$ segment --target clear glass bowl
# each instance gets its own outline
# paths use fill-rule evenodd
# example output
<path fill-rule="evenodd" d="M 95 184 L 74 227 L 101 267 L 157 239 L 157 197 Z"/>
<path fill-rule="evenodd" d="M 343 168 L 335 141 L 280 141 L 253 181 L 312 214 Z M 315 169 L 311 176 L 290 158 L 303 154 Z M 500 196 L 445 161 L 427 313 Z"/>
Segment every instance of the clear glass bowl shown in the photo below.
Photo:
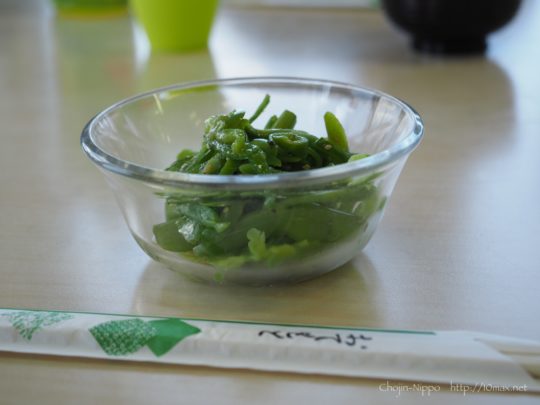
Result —
<path fill-rule="evenodd" d="M 333 270 L 351 259 L 367 244 L 382 216 L 386 204 L 406 159 L 423 137 L 423 124 L 418 114 L 404 102 L 377 91 L 337 82 L 294 78 L 264 77 L 218 80 L 176 85 L 141 94 L 113 105 L 94 117 L 83 130 L 81 141 L 84 152 L 101 169 L 113 190 L 133 237 L 149 256 L 176 271 L 196 279 L 219 283 L 262 285 L 305 280 Z M 351 151 L 371 155 L 360 160 L 324 168 L 288 173 L 232 176 L 193 174 L 165 171 L 181 149 L 200 149 L 205 119 L 211 115 L 226 114 L 235 109 L 246 111 L 249 116 L 267 93 L 271 96 L 270 105 L 256 122 L 266 122 L 269 116 L 287 109 L 295 112 L 298 118 L 296 128 L 321 136 L 326 136 L 323 117 L 326 111 L 332 111 L 340 120 L 347 133 Z M 188 240 L 195 230 L 204 236 L 196 241 Z M 203 219 L 210 213 L 214 222 Z"/>

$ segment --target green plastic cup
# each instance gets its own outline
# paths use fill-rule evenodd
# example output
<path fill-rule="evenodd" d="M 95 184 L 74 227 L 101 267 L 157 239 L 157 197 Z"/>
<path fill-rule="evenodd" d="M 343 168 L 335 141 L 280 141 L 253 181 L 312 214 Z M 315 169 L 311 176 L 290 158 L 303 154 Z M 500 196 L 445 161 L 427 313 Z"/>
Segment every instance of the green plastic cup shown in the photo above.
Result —
<path fill-rule="evenodd" d="M 206 47 L 219 0 L 131 0 L 131 10 L 147 34 L 153 50 L 173 52 L 178 52 L 201 49 Z"/>
<path fill-rule="evenodd" d="M 62 17 L 75 18 L 98 17 L 103 17 L 123 15 L 127 13 L 127 0 L 52 0 L 52 2 L 56 8 L 58 15 Z"/>

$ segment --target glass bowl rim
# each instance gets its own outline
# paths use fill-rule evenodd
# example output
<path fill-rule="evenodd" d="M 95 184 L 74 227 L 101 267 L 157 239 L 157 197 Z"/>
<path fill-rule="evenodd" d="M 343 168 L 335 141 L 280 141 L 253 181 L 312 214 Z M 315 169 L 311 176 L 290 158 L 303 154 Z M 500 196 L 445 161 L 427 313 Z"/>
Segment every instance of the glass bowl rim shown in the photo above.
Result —
<path fill-rule="evenodd" d="M 322 184 L 368 173 L 391 164 L 400 158 L 409 154 L 416 148 L 424 134 L 424 126 L 420 115 L 407 103 L 382 91 L 338 81 L 284 76 L 256 76 L 195 81 L 174 84 L 153 89 L 121 100 L 108 107 L 93 117 L 84 127 L 80 140 L 83 151 L 97 166 L 114 173 L 146 182 L 163 186 L 187 188 L 200 188 L 236 190 L 246 190 L 274 188 L 297 188 L 300 181 L 302 185 Z M 388 148 L 362 159 L 338 165 L 304 171 L 257 175 L 214 175 L 174 172 L 143 166 L 114 157 L 95 144 L 91 135 L 96 124 L 110 113 L 132 103 L 160 93 L 213 86 L 243 84 L 257 84 L 284 83 L 337 87 L 385 98 L 399 105 L 413 120 L 412 130 L 402 140 Z"/>

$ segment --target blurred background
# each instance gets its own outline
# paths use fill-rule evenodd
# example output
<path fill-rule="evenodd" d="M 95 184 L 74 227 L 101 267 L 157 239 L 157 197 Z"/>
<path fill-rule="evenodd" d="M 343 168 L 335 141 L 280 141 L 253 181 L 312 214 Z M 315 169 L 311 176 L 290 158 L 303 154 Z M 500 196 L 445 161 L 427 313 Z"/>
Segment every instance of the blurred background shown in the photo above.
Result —
<path fill-rule="evenodd" d="M 0 73 L 3 86 L 32 88 L 29 98 L 49 96 L 50 108 L 54 109 L 54 103 L 65 103 L 56 113 L 68 114 L 73 127 L 68 131 L 75 135 L 89 117 L 102 108 L 122 98 L 156 87 L 180 82 L 215 78 L 266 75 L 300 76 L 345 81 L 380 89 L 403 98 L 421 110 L 426 105 L 433 109 L 435 103 L 444 102 L 448 112 L 463 105 L 460 101 L 490 96 L 486 92 L 503 92 L 508 101 L 516 91 L 533 91 L 526 75 L 535 75 L 540 51 L 531 45 L 540 39 L 539 30 L 535 29 L 540 20 L 539 4 L 533 0 L 524 0 L 515 17 L 507 25 L 488 36 L 488 48 L 484 53 L 448 56 L 442 53 L 416 52 L 411 46 L 411 35 L 385 15 L 379 1 L 370 0 L 221 0 L 213 16 L 206 47 L 181 51 L 154 51 L 144 29 L 125 0 L 0 0 L 0 30 L 15 33 L 16 40 L 3 34 L 0 38 L 3 66 Z M 408 77 L 420 73 L 426 80 L 426 86 Z M 518 71 L 514 82 L 507 77 Z M 463 30 L 458 21 L 456 31 Z M 446 80 L 437 82 L 437 76 Z"/>

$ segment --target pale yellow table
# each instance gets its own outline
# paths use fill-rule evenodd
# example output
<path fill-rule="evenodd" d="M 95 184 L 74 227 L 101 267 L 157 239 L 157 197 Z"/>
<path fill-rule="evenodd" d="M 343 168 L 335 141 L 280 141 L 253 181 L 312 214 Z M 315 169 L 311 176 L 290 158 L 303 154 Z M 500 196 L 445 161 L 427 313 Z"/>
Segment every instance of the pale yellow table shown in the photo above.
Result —
<path fill-rule="evenodd" d="M 540 1 L 526 1 L 516 21 L 492 37 L 488 56 L 446 59 L 415 55 L 408 49 L 406 40 L 375 11 L 306 11 L 278 9 L 222 9 L 218 15 L 209 50 L 185 55 L 150 55 L 142 38 L 134 36 L 128 17 L 90 21 L 57 20 L 43 1 L 0 1 L 0 307 L 44 309 L 408 329 L 464 329 L 540 340 L 540 23 Z M 92 115 L 117 100 L 154 87 L 189 80 L 252 75 L 294 75 L 338 80 L 378 88 L 408 101 L 420 112 L 426 123 L 426 138 L 409 160 L 376 235 L 356 260 L 327 276 L 295 286 L 274 288 L 225 288 L 191 283 L 148 259 L 131 238 L 103 178 L 79 150 L 79 131 Z M 42 357 L 0 353 L 0 403 L 227 403 L 352 403 L 368 398 L 381 403 L 432 401 L 436 402 L 539 403 L 533 395 L 460 394 L 443 391 L 424 398 L 417 392 L 396 395 L 379 389 L 380 381 L 281 374 Z"/>

